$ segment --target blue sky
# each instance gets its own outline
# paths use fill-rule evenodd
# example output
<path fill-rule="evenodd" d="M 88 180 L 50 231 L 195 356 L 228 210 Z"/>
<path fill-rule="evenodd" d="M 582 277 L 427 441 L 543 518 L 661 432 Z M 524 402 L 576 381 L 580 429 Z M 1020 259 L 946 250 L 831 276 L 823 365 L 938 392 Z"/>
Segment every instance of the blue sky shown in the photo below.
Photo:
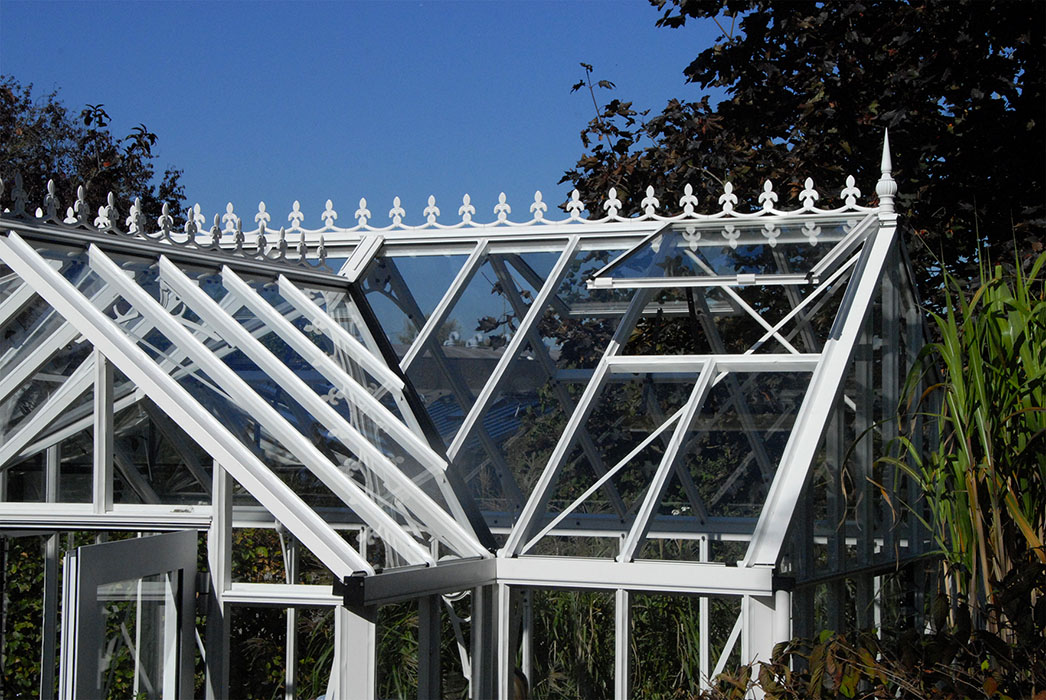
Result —
<path fill-rule="evenodd" d="M 659 12 L 641 0 L 538 2 L 170 2 L 33 2 L 0 0 L 0 71 L 45 92 L 56 88 L 70 108 L 102 102 L 122 134 L 141 122 L 158 135 L 159 165 L 183 168 L 187 198 L 211 215 L 232 201 L 241 215 L 249 215 L 264 199 L 276 225 L 284 221 L 293 201 L 300 199 L 306 226 L 318 226 L 325 199 L 332 198 L 341 225 L 350 225 L 360 197 L 366 197 L 377 224 L 385 223 L 395 195 L 402 197 L 408 223 L 420 223 L 428 194 L 435 194 L 443 222 L 456 219 L 463 193 L 470 193 L 479 220 L 491 220 L 498 193 L 505 191 L 515 219 L 525 218 L 536 188 L 552 206 L 566 197 L 567 187 L 555 184 L 582 152 L 578 132 L 595 113 L 587 91 L 572 94 L 569 87 L 583 76 L 579 61 L 595 65 L 594 78 L 615 81 L 615 96 L 658 112 L 670 98 L 700 99 L 701 89 L 685 83 L 681 70 L 717 36 L 716 26 L 695 23 L 677 31 L 654 27 Z"/>

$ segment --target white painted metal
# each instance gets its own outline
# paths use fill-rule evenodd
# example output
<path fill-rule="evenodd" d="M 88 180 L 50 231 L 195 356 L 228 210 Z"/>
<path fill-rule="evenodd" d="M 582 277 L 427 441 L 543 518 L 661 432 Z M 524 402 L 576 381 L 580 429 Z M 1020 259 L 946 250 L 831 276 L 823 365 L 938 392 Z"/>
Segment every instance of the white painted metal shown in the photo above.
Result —
<path fill-rule="evenodd" d="M 118 327 L 85 300 L 74 287 L 47 265 L 23 239 L 13 232 L 0 238 L 0 259 L 14 270 L 71 323 L 75 325 L 85 337 L 175 420 L 206 450 L 222 463 L 260 502 L 293 532 L 337 575 L 349 575 L 354 571 L 373 571 L 369 564 L 276 476 L 272 473 L 216 419 L 204 409 L 169 375 L 159 370 L 147 355 L 124 336 Z"/>
<path fill-rule="evenodd" d="M 431 532 L 464 556 L 490 556 L 471 533 L 467 532 L 445 511 L 435 503 L 373 444 L 339 414 L 330 404 L 325 402 L 293 372 L 238 323 L 222 311 L 214 301 L 198 288 L 166 258 L 160 257 L 161 277 L 206 323 L 232 346 L 242 351 L 297 401 L 333 435 L 358 454 L 371 469 L 383 479 L 385 486 L 430 527 Z M 396 526 L 401 533 L 399 540 L 389 535 L 381 521 L 371 523 L 390 543 L 413 538 Z M 273 310 L 258 306 L 262 320 L 268 323 L 277 315 Z M 418 443 L 417 437 L 399 422 L 400 434 Z M 351 489 L 346 489 L 349 499 L 357 495 Z M 387 426 L 396 421 L 391 416 L 384 422 Z M 445 495 L 451 500 L 455 497 L 448 489 Z M 221 379 L 209 372 L 210 376 L 224 385 Z M 376 408 L 388 412 L 375 400 Z M 356 510 L 366 519 L 367 512 Z M 342 481 L 353 483 L 342 475 Z M 356 383 L 349 379 L 345 386 Z M 331 488 L 340 495 L 341 489 Z M 373 400 L 364 390 L 364 395 Z"/>
<path fill-rule="evenodd" d="M 869 309 L 889 252 L 895 241 L 895 227 L 881 226 L 864 250 L 851 284 L 852 293 L 841 303 L 836 326 L 825 344 L 821 359 L 811 378 L 809 387 L 785 448 L 778 471 L 767 497 L 752 540 L 744 559 L 744 566 L 765 565 L 773 566 L 776 562 L 811 462 L 828 419 L 834 397 L 840 389 L 840 383 L 852 355 L 855 341 Z"/>
<path fill-rule="evenodd" d="M 339 324 L 332 319 L 299 289 L 285 275 L 279 277 L 279 290 L 281 295 L 300 313 L 308 319 L 315 329 L 327 336 L 335 345 L 385 385 L 402 390 L 404 385 L 402 379 Z M 226 275 L 227 266 L 223 271 L 223 280 Z"/>
<path fill-rule="evenodd" d="M 97 513 L 105 513 L 112 509 L 113 503 L 114 432 L 113 423 L 113 371 L 112 366 L 102 353 L 96 349 L 94 355 L 94 445 L 92 502 Z"/>
<path fill-rule="evenodd" d="M 429 530 L 462 554 L 485 557 L 455 498 L 447 498 L 454 518 L 432 502 L 356 427 L 344 420 L 258 342 L 259 333 L 234 321 L 234 302 L 247 305 L 263 325 L 292 346 L 359 410 L 428 470 L 424 477 L 440 479 L 448 464 L 426 441 L 407 407 L 405 382 L 376 351 L 379 329 L 355 319 L 369 350 L 295 286 L 345 290 L 376 256 L 469 255 L 401 363 L 406 369 L 419 357 L 487 256 L 510 256 L 529 251 L 561 252 L 556 268 L 525 315 L 514 305 L 522 324 L 470 411 L 449 452 L 456 457 L 472 435 L 497 451 L 481 420 L 524 343 L 540 343 L 534 325 L 551 303 L 564 317 L 577 315 L 554 295 L 566 267 L 582 251 L 630 249 L 674 221 L 717 233 L 725 222 L 836 227 L 817 243 L 833 246 L 808 274 L 712 276 L 701 278 L 613 281 L 610 286 L 659 288 L 698 285 L 717 287 L 733 302 L 714 313 L 743 312 L 766 331 L 743 355 L 623 356 L 619 353 L 644 311 L 656 313 L 649 290 L 638 290 L 595 369 L 550 373 L 557 379 L 587 382 L 516 522 L 511 513 L 490 515 L 506 542 L 477 591 L 474 637 L 487 645 L 472 650 L 474 689 L 507 698 L 514 658 L 511 616 L 512 587 L 614 590 L 617 599 L 615 697 L 627 697 L 627 619 L 629 591 L 693 594 L 700 597 L 702 676 L 721 671 L 739 641 L 742 661 L 767 658 L 773 643 L 790 636 L 790 594 L 774 588 L 773 571 L 814 455 L 896 236 L 889 151 L 885 147 L 876 208 L 858 206 L 854 178 L 848 178 L 837 209 L 817 208 L 818 195 L 808 179 L 796 210 L 780 211 L 770 182 L 759 197 L 762 210 L 740 214 L 731 184 L 725 184 L 716 214 L 697 214 L 692 189 L 685 190 L 675 215 L 663 214 L 652 189 L 648 189 L 638 217 L 625 217 L 615 190 L 589 208 L 603 218 L 583 218 L 585 206 L 574 192 L 564 220 L 550 220 L 539 192 L 530 206 L 531 221 L 509 222 L 510 208 L 502 195 L 490 223 L 480 223 L 467 195 L 453 224 L 438 223 L 439 210 L 431 197 L 421 226 L 403 225 L 406 213 L 397 200 L 389 214 L 391 226 L 376 225 L 363 199 L 351 227 L 336 227 L 337 213 L 328 200 L 321 229 L 307 230 L 297 202 L 276 244 L 265 227 L 272 218 L 261 204 L 249 232 L 231 206 L 209 237 L 198 233 L 205 222 L 196 208 L 183 236 L 162 216 L 153 241 L 137 205 L 128 219 L 131 235 L 122 234 L 113 206 L 102 208 L 92 227 L 83 201 L 63 220 L 53 199 L 38 216 L 29 215 L 18 185 L 11 214 L 1 213 L 0 257 L 24 283 L 0 305 L 0 319 L 8 319 L 38 294 L 68 321 L 0 385 L 8 393 L 37 371 L 48 356 L 81 334 L 138 388 L 126 397 L 102 399 L 94 416 L 38 436 L 78 386 L 71 376 L 15 437 L 0 444 L 0 465 L 57 442 L 99 420 L 99 478 L 94 502 L 48 506 L 0 502 L 0 526 L 117 529 L 210 528 L 208 550 L 220 611 L 228 605 L 336 607 L 336 650 L 329 697 L 374 696 L 374 626 L 344 610 L 328 586 L 230 583 L 231 479 L 217 466 L 209 505 L 182 507 L 158 504 L 114 505 L 105 492 L 114 462 L 131 482 L 138 469 L 112 447 L 111 414 L 147 396 L 193 437 L 338 576 L 375 573 L 366 560 L 366 526 L 357 553 L 334 528 L 359 528 L 359 522 L 327 523 L 291 492 L 177 383 L 185 357 L 215 380 L 216 390 L 253 409 L 264 402 L 222 373 L 223 361 L 200 343 L 200 334 L 216 332 L 282 385 L 324 428 L 337 436 L 400 494 L 399 500 L 344 484 L 337 487 L 356 500 L 349 504 L 410 562 L 437 566 L 430 579 L 440 579 L 439 550 L 425 551 L 384 510 L 409 521 L 418 515 Z M 779 467 L 759 463 L 763 476 L 774 475 L 769 497 L 756 518 L 654 517 L 686 432 L 709 387 L 736 372 L 813 372 Z M 558 474 L 577 442 L 604 383 L 647 374 L 664 381 L 694 383 L 689 401 L 612 468 L 558 514 L 546 512 Z M 65 244 L 106 246 L 161 260 L 161 275 L 204 322 L 193 334 L 94 249 L 91 264 L 111 282 L 98 295 L 120 292 L 147 320 L 122 330 L 78 292 L 18 234 L 46 244 L 63 235 Z M 608 527 L 597 514 L 577 513 L 582 503 L 670 428 L 673 436 L 624 537 L 620 561 L 527 555 L 541 539 L 553 536 L 620 537 L 624 526 Z M 407 426 L 231 271 L 233 267 L 272 278 L 283 270 L 279 289 L 297 313 L 305 316 L 397 401 Z M 750 542 L 738 567 L 702 562 L 631 561 L 646 536 L 698 540 L 701 560 L 709 559 L 709 539 Z M 784 333 L 786 324 L 811 318 L 850 270 L 853 274 L 822 353 L 799 353 L 791 343 L 801 330 Z M 731 289 L 733 285 L 816 284 L 803 297 L 784 289 L 792 311 L 773 324 Z M 742 611 L 714 670 L 709 668 L 709 595 L 741 599 Z M 222 277 L 229 294 L 219 308 L 180 273 L 180 264 L 211 265 L 216 257 L 230 262 Z M 258 420 L 310 468 L 334 479 L 333 465 L 319 460 L 303 436 L 269 415 Z M 884 541 L 859 534 L 863 523 L 854 521 L 835 537 L 809 527 L 809 541 L 867 549 Z M 153 363 L 135 343 L 155 327 L 178 346 L 166 360 Z M 333 252 L 348 259 L 341 280 L 308 265 L 303 258 Z M 218 649 L 209 697 L 219 697 L 226 688 L 219 662 L 228 627 L 206 645 Z M 427 689 L 439 684 L 430 658 L 439 636 L 429 633 Z M 274 524 L 257 508 L 240 516 L 247 526 Z M 529 672 L 530 627 L 523 623 L 523 668 Z M 732 397 L 746 431 L 752 424 L 741 395 Z M 303 265 L 292 272 L 287 240 L 296 242 Z M 785 353 L 755 354 L 771 338 L 781 342 Z M 846 397 L 847 410 L 867 413 L 870 402 Z M 890 540 L 895 547 L 909 547 L 911 536 Z M 697 245 L 722 246 L 711 234 Z M 857 510 L 858 520 L 872 516 L 868 507 Z M 439 622 L 431 600 L 429 626 Z M 812 242 L 796 233 L 792 242 Z M 101 377 L 99 396 L 109 384 Z"/>
<path fill-rule="evenodd" d="M 430 555 L 354 482 L 326 457 L 319 449 L 255 392 L 231 369 L 208 350 L 198 338 L 188 331 L 145 291 L 124 276 L 117 265 L 96 246 L 90 249 L 91 267 L 103 278 L 186 354 L 238 405 L 251 407 L 253 416 L 332 491 L 370 524 L 410 563 L 431 563 Z"/>
<path fill-rule="evenodd" d="M 627 339 L 632 327 L 645 307 L 650 295 L 649 291 L 640 291 L 633 299 L 630 306 L 606 348 L 563 431 L 542 473 L 498 556 L 518 556 L 523 545 L 528 540 L 536 519 L 545 511 L 550 489 L 554 484 L 559 472 L 573 445 L 574 435 L 588 417 L 593 407 L 593 401 L 600 391 L 609 369 L 607 358 L 617 355 Z"/>
<path fill-rule="evenodd" d="M 441 475 L 446 469 L 446 462 L 419 436 L 410 430 L 366 389 L 281 315 L 231 269 L 225 268 L 223 272 L 223 281 L 228 291 L 270 328 L 279 337 L 307 361 L 373 421 L 404 447 L 435 475 Z M 323 318 L 324 325 L 337 326 L 336 322 L 318 307 L 313 310 L 314 318 Z M 395 384 L 385 387 L 390 391 L 400 394 L 403 384 L 397 376 L 398 388 Z M 176 269 L 167 264 L 166 269 Z"/>
<path fill-rule="evenodd" d="M 527 340 L 527 332 L 543 315 L 550 298 L 557 290 L 567 272 L 579 245 L 579 238 L 573 237 L 569 241 L 549 275 L 544 285 L 535 297 L 526 315 L 520 322 L 489 378 L 470 409 L 447 451 L 449 458 L 453 460 L 472 435 L 475 428 L 500 386 L 508 369 L 524 347 Z"/>
<path fill-rule="evenodd" d="M 678 460 L 678 454 L 688 433 L 708 394 L 716 371 L 716 364 L 710 360 L 703 367 L 680 417 L 676 423 L 659 465 L 648 486 L 644 498 L 627 535 L 622 541 L 617 561 L 624 562 L 632 561 L 648 530 L 655 512 L 660 503 L 669 476 Z"/>
<path fill-rule="evenodd" d="M 406 371 L 417 357 L 422 353 L 430 338 L 442 325 L 447 315 L 458 301 L 485 258 L 489 241 L 482 239 L 477 242 L 474 249 L 459 270 L 451 284 L 433 311 L 430 315 L 400 362 L 401 370 Z"/>
<path fill-rule="evenodd" d="M 614 684 L 615 700 L 627 700 L 630 696 L 630 679 L 631 671 L 630 664 L 631 620 L 632 620 L 630 596 L 628 589 L 615 589 L 615 661 Z"/>
<path fill-rule="evenodd" d="M 95 357 L 92 355 L 85 359 L 50 397 L 39 407 L 34 415 L 22 425 L 0 445 L 0 469 L 5 468 L 19 453 L 25 446 L 39 435 L 53 421 L 65 411 L 71 403 L 81 396 L 91 385 L 94 379 Z"/>

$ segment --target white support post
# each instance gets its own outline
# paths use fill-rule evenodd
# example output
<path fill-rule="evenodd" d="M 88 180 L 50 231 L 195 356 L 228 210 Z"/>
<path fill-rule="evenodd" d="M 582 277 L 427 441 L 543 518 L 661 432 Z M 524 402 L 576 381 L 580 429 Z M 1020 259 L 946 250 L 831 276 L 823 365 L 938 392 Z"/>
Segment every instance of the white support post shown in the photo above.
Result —
<path fill-rule="evenodd" d="M 94 352 L 94 443 L 92 504 L 95 513 L 105 513 L 111 511 L 113 506 L 113 431 L 113 367 L 97 348 Z"/>
<path fill-rule="evenodd" d="M 298 661 L 297 608 L 293 607 L 287 607 L 286 614 L 285 678 L 285 700 L 295 700 L 297 696 Z M 297 584 L 299 563 L 297 539 L 292 536 L 283 538 L 285 545 L 284 565 L 286 582 L 290 585 Z"/>
<path fill-rule="evenodd" d="M 40 700 L 54 700 L 56 654 L 58 643 L 57 613 L 58 607 L 58 533 L 51 533 L 44 542 L 44 574 L 42 604 L 40 686 Z M 56 445 L 46 450 L 45 484 L 45 500 L 49 503 L 57 502 L 59 489 L 60 446 Z"/>
<path fill-rule="evenodd" d="M 615 589 L 615 673 L 614 694 L 615 700 L 627 700 L 630 696 L 630 659 L 631 609 L 630 592 L 625 589 Z"/>
<path fill-rule="evenodd" d="M 334 699 L 373 700 L 376 696 L 376 628 L 375 623 L 341 606 L 336 606 L 334 610 L 335 623 L 334 634 L 334 656 L 331 675 L 326 694 L 327 698 Z"/>
<path fill-rule="evenodd" d="M 495 664 L 497 680 L 497 700 L 513 700 L 515 659 L 514 648 L 514 639 L 511 633 L 511 618 L 512 608 L 511 604 L 512 592 L 511 588 L 505 584 L 494 584 L 494 588 L 496 597 L 494 613 L 495 617 L 495 626 L 493 631 L 496 641 L 496 655 Z"/>
<path fill-rule="evenodd" d="M 711 625 L 709 597 L 702 595 L 699 599 L 699 649 L 700 689 L 705 690 L 711 688 L 710 679 L 710 629 Z M 709 559 L 709 540 L 707 536 L 703 536 L 699 541 L 699 560 L 706 563 Z"/>
<path fill-rule="evenodd" d="M 780 589 L 774 592 L 773 644 L 789 641 L 792 637 L 791 618 L 791 591 Z"/>
<path fill-rule="evenodd" d="M 498 583 L 472 588 L 472 608 L 470 626 L 471 647 L 470 660 L 471 679 L 469 696 L 471 700 L 505 700 L 499 693 L 501 684 L 497 666 L 501 651 L 499 643 L 498 624 L 500 616 L 497 609 L 500 596 L 498 590 Z"/>
<path fill-rule="evenodd" d="M 224 601 L 224 595 L 231 585 L 231 559 L 233 507 L 232 502 L 232 479 L 219 463 L 214 462 L 212 468 L 212 519 L 207 534 L 207 552 L 210 589 L 208 604 L 206 656 L 206 700 L 217 700 L 228 696 L 229 670 L 228 666 L 230 625 L 229 612 Z"/>
<path fill-rule="evenodd" d="M 741 664 L 752 664 L 769 661 L 772 655 L 773 647 L 775 643 L 775 600 L 773 596 L 755 596 L 747 595 L 742 597 L 742 615 L 743 619 L 741 660 Z"/>
<path fill-rule="evenodd" d="M 533 685 L 533 644 L 534 640 L 533 633 L 534 629 L 533 610 L 533 592 L 529 589 L 523 589 L 520 598 L 522 608 L 520 644 L 521 669 L 529 687 Z"/>

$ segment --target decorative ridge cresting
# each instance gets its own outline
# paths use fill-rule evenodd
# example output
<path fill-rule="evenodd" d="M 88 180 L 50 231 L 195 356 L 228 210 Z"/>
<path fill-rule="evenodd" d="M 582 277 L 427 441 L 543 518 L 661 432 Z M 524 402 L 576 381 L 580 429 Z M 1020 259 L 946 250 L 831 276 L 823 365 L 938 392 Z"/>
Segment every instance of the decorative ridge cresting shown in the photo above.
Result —
<path fill-rule="evenodd" d="M 338 214 L 329 198 L 320 217 L 324 225 L 316 229 L 305 228 L 300 202 L 295 201 L 284 225 L 274 232 L 270 226 L 272 216 L 262 201 L 253 217 L 255 228 L 244 231 L 244 220 L 229 202 L 223 214 L 215 214 L 209 229 L 198 203 L 185 211 L 185 225 L 176 229 L 173 218 L 166 204 L 153 229 L 137 198 L 122 223 L 111 192 L 106 203 L 95 210 L 85 201 L 83 186 L 78 188 L 76 202 L 62 214 L 52 179 L 42 206 L 29 214 L 21 176 L 16 174 L 9 195 L 6 184 L 0 179 L 0 217 L 103 232 L 196 249 L 216 251 L 253 258 L 304 265 L 323 265 L 327 254 L 323 234 L 404 231 L 435 231 L 484 228 L 513 228 L 570 224 L 587 225 L 613 223 L 738 220 L 879 211 L 879 207 L 858 205 L 861 192 L 850 175 L 838 195 L 843 204 L 837 208 L 821 208 L 816 205 L 821 198 L 811 178 L 806 178 L 798 197 L 800 207 L 789 210 L 777 208 L 779 197 L 770 180 L 765 181 L 757 200 L 760 208 L 750 212 L 737 212 L 738 197 L 731 182 L 726 182 L 717 201 L 719 211 L 707 214 L 696 211 L 699 201 L 691 184 L 685 185 L 676 214 L 658 213 L 663 204 L 652 187 L 647 187 L 637 216 L 622 216 L 623 204 L 615 187 L 610 189 L 604 201 L 588 206 L 575 188 L 565 205 L 566 219 L 548 218 L 548 205 L 538 190 L 529 206 L 530 220 L 509 221 L 512 208 L 502 191 L 493 210 L 494 219 L 488 222 L 476 221 L 476 207 L 467 193 L 457 209 L 458 222 L 439 223 L 440 210 L 431 194 L 422 213 L 426 220 L 418 226 L 402 223 L 407 214 L 398 196 L 394 198 L 387 226 L 376 226 L 366 198 L 361 198 L 354 214 L 355 226 L 337 227 Z M 582 215 L 585 211 L 604 213 L 600 219 Z"/>

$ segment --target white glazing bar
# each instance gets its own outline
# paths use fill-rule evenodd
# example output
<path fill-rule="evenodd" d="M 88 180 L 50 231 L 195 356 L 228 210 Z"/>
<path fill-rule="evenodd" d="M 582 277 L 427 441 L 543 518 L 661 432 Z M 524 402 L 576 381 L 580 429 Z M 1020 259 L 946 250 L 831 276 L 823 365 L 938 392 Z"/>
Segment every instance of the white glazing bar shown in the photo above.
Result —
<path fill-rule="evenodd" d="M 42 598 L 40 686 L 40 700 L 53 700 L 55 693 L 55 674 L 56 652 L 59 640 L 57 623 L 58 617 L 58 578 L 59 574 L 58 557 L 59 533 L 49 534 L 44 543 L 44 570 Z M 59 486 L 58 481 L 61 456 L 60 447 L 56 445 L 47 450 L 45 458 L 45 501 L 54 504 L 58 499 Z"/>
<path fill-rule="evenodd" d="M 297 311 L 308 319 L 317 330 L 327 336 L 330 340 L 383 384 L 401 391 L 404 387 L 402 379 L 385 364 L 382 358 L 376 356 L 310 299 L 286 277 L 281 275 L 278 282 L 280 294 Z"/>
<path fill-rule="evenodd" d="M 342 305 L 341 309 L 345 314 L 347 318 L 356 328 L 362 339 L 364 346 L 373 354 L 378 357 L 383 357 L 378 342 L 364 320 L 355 302 L 350 295 L 347 295 L 347 303 Z M 423 437 L 425 433 L 419 422 L 418 418 L 406 397 L 403 390 L 394 391 L 380 385 L 371 389 L 376 399 L 382 399 L 385 393 L 389 393 L 392 397 L 405 422 L 412 432 Z M 341 319 L 335 319 L 340 325 Z"/>
<path fill-rule="evenodd" d="M 532 355 L 541 366 L 564 413 L 572 413 L 575 407 L 573 398 L 565 386 L 556 379 L 556 366 L 549 353 L 536 326 L 531 326 L 527 333 Z M 526 306 L 516 286 L 503 261 L 496 258 L 490 262 L 517 317 L 523 317 L 526 312 Z M 582 426 L 578 432 L 578 441 L 587 460 L 597 476 L 605 475 L 607 471 L 602 455 L 587 430 Z M 624 517 L 627 508 L 613 484 L 609 484 L 605 490 L 611 505 L 620 516 Z M 606 480 L 601 480 L 600 484 L 607 484 Z M 554 294 L 553 299 L 559 298 Z"/>
<path fill-rule="evenodd" d="M 699 666 L 700 672 L 699 685 L 702 690 L 706 690 L 711 687 L 709 682 L 710 678 L 709 639 L 711 626 L 709 596 L 699 596 Z M 709 538 L 705 536 L 699 540 L 699 555 L 700 561 L 705 562 L 709 561 Z"/>
<path fill-rule="evenodd" d="M 351 283 L 355 283 L 360 275 L 366 268 L 375 255 L 380 249 L 384 240 L 383 236 L 379 234 L 370 234 L 362 237 L 359 243 L 353 250 L 346 262 L 338 272 L 339 276 L 346 278 Z"/>
<path fill-rule="evenodd" d="M 190 358 L 239 406 L 250 407 L 253 418 L 267 430 L 329 489 L 377 530 L 384 541 L 395 548 L 410 564 L 432 563 L 430 555 L 408 534 L 403 531 L 391 516 L 373 502 L 364 491 L 325 456 L 314 443 L 295 428 L 226 364 L 218 358 L 146 291 L 124 276 L 118 265 L 96 246 L 91 246 L 89 253 L 90 263 L 93 270 L 115 288 L 140 313 L 145 316 L 173 343 Z"/>
<path fill-rule="evenodd" d="M 232 496 L 233 483 L 227 472 L 217 461 L 212 466 L 212 517 L 207 533 L 207 559 L 210 588 L 207 622 L 206 686 L 205 691 L 207 700 L 217 700 L 228 696 L 229 673 L 230 615 L 225 600 L 225 594 L 231 585 L 231 561 L 233 509 Z"/>
<path fill-rule="evenodd" d="M 487 256 L 488 239 L 481 239 L 458 272 L 450 286 L 426 321 L 416 337 L 400 362 L 401 369 L 405 372 L 421 353 L 433 335 L 443 323 L 449 313 L 454 307 Z"/>
<path fill-rule="evenodd" d="M 741 614 L 739 614 L 723 648 L 715 667 L 708 680 L 713 679 L 721 674 L 725 668 L 734 650 L 741 633 L 743 625 L 744 612 L 742 608 Z"/>
<path fill-rule="evenodd" d="M 86 415 L 80 419 L 52 432 L 50 424 L 34 441 L 23 448 L 18 457 L 23 459 L 33 455 L 49 447 L 60 443 L 93 425 L 93 412 Z M 145 398 L 145 393 L 137 389 L 129 394 L 114 402 L 114 414 L 118 414 L 122 411 Z"/>
<path fill-rule="evenodd" d="M 642 504 L 637 512 L 632 526 L 622 543 L 618 561 L 627 562 L 633 559 L 649 528 L 653 517 L 660 502 L 670 474 L 679 458 L 679 452 L 687 435 L 711 388 L 716 369 L 715 362 L 708 361 L 702 371 L 695 384 L 682 415 L 677 423 L 657 469 L 645 494 Z"/>
<path fill-rule="evenodd" d="M 0 469 L 4 468 L 18 456 L 20 451 L 40 434 L 89 388 L 94 380 L 95 358 L 93 354 L 85 358 L 64 383 L 39 407 L 34 415 L 22 425 L 0 445 Z"/>
<path fill-rule="evenodd" d="M 895 226 L 889 225 L 880 227 L 865 247 L 836 318 L 836 323 L 825 344 L 819 364 L 812 377 L 804 399 L 783 452 L 779 467 L 765 502 L 743 562 L 746 566 L 775 565 L 806 476 L 836 397 L 842 389 L 841 383 L 854 350 L 854 346 L 875 295 L 883 269 L 895 240 Z"/>
<path fill-rule="evenodd" d="M 225 314 L 212 299 L 195 285 L 168 259 L 160 257 L 160 276 L 189 307 L 230 345 L 239 349 L 328 430 L 331 434 L 356 453 L 372 471 L 381 478 L 386 488 L 404 502 L 425 524 L 432 533 L 455 549 L 461 556 L 490 556 L 474 536 L 468 533 L 445 511 L 431 499 L 384 454 L 328 403 L 322 400 L 296 373 L 286 366 L 234 319 Z M 278 314 L 271 308 L 259 318 L 265 323 Z M 415 542 L 410 535 L 400 530 L 400 538 Z M 411 437 L 416 437 L 400 423 L 403 433 Z M 385 527 L 378 521 L 376 528 Z M 388 534 L 381 529 L 383 539 Z M 332 488 L 336 493 L 345 490 Z"/>
<path fill-rule="evenodd" d="M 809 305 L 822 296 L 835 282 L 839 278 L 857 262 L 858 255 L 849 259 L 829 276 L 829 278 L 820 283 L 816 289 L 811 292 L 798 304 L 769 330 L 745 352 L 746 356 L 753 353 L 768 340 L 773 337 L 790 321 Z"/>
<path fill-rule="evenodd" d="M 754 320 L 773 335 L 790 354 L 802 354 L 786 340 L 782 335 L 773 331 L 772 326 L 733 289 L 727 285 L 717 285 L 727 295 Z M 690 250 L 683 251 L 697 264 L 711 273 L 712 269 Z M 750 285 L 764 285 L 769 284 L 764 280 L 759 282 L 757 274 Z M 809 283 L 805 276 L 801 276 L 804 283 Z"/>
<path fill-rule="evenodd" d="M 518 555 L 537 518 L 542 517 L 546 509 L 550 490 L 555 483 L 559 471 L 573 446 L 578 428 L 584 424 L 593 409 L 593 401 L 601 390 L 609 369 L 608 359 L 616 355 L 626 342 L 652 293 L 648 291 L 640 291 L 635 294 L 629 307 L 614 333 L 565 426 L 553 451 L 519 517 L 513 527 L 499 555 L 513 557 Z"/>
<path fill-rule="evenodd" d="M 357 406 L 380 427 L 418 459 L 420 463 L 435 474 L 440 474 L 446 470 L 446 462 L 420 437 L 408 428 L 363 386 L 279 313 L 232 270 L 226 267 L 222 271 L 223 283 L 230 294 L 234 296 L 271 330 L 345 395 L 347 399 Z M 337 324 L 334 320 L 327 317 L 330 324 Z M 326 315 L 320 308 L 316 313 Z"/>
<path fill-rule="evenodd" d="M 754 355 L 724 355 L 720 354 L 698 355 L 671 355 L 649 356 L 638 355 L 618 356 L 607 359 L 611 374 L 633 373 L 640 374 L 667 372 L 700 372 L 708 362 L 713 362 L 721 372 L 801 372 L 814 370 L 820 358 L 820 354 L 813 353 L 791 354 L 768 354 Z"/>
<path fill-rule="evenodd" d="M 581 240 L 575 236 L 569 240 L 544 285 L 534 299 L 526 315 L 520 322 L 499 361 L 464 420 L 448 449 L 448 456 L 452 461 L 468 441 L 500 386 L 510 366 L 527 342 L 527 332 L 544 314 L 550 298 L 557 290 L 569 268 Z"/>
<path fill-rule="evenodd" d="M 63 323 L 60 327 L 39 343 L 35 349 L 16 367 L 4 370 L 4 374 L 0 381 L 0 401 L 4 400 L 16 389 L 24 384 L 50 360 L 56 352 L 70 345 L 78 337 L 78 332 L 67 323 Z M 101 290 L 92 297 L 91 302 L 101 309 L 115 298 L 116 294 L 107 288 Z"/>
<path fill-rule="evenodd" d="M 19 288 L 0 303 L 0 328 L 7 323 L 24 309 L 28 305 L 35 295 L 33 289 L 27 284 L 23 283 Z"/>
<path fill-rule="evenodd" d="M 358 570 L 373 574 L 373 568 L 334 530 L 273 473 L 246 447 L 169 375 L 158 368 L 146 353 L 124 335 L 111 319 L 88 303 L 86 298 L 70 283 L 48 266 L 35 250 L 16 234 L 10 233 L 5 237 L 0 236 L 0 259 L 34 287 L 36 291 L 112 362 L 213 457 L 225 464 L 232 475 L 275 517 L 287 526 L 336 576 L 347 576 Z"/>
<path fill-rule="evenodd" d="M 872 224 L 878 220 L 874 213 L 870 213 L 862 220 L 845 236 L 810 270 L 810 274 L 814 279 L 818 279 L 827 272 L 831 270 L 838 264 L 840 260 L 849 255 L 863 242 L 873 230 Z"/>
<path fill-rule="evenodd" d="M 635 289 L 650 288 L 654 289 L 712 287 L 721 287 L 725 289 L 733 287 L 760 286 L 808 285 L 811 281 L 806 274 L 788 274 L 721 275 L 704 277 L 617 278 L 605 277 L 590 279 L 587 286 L 591 289 Z"/>
<path fill-rule="evenodd" d="M 634 457 L 642 452 L 648 445 L 656 440 L 666 430 L 677 422 L 682 415 L 684 409 L 680 408 L 645 438 L 614 466 L 604 474 L 584 492 L 565 508 L 522 547 L 520 553 L 525 554 L 542 538 L 552 530 L 607 481 L 628 465 Z"/>

